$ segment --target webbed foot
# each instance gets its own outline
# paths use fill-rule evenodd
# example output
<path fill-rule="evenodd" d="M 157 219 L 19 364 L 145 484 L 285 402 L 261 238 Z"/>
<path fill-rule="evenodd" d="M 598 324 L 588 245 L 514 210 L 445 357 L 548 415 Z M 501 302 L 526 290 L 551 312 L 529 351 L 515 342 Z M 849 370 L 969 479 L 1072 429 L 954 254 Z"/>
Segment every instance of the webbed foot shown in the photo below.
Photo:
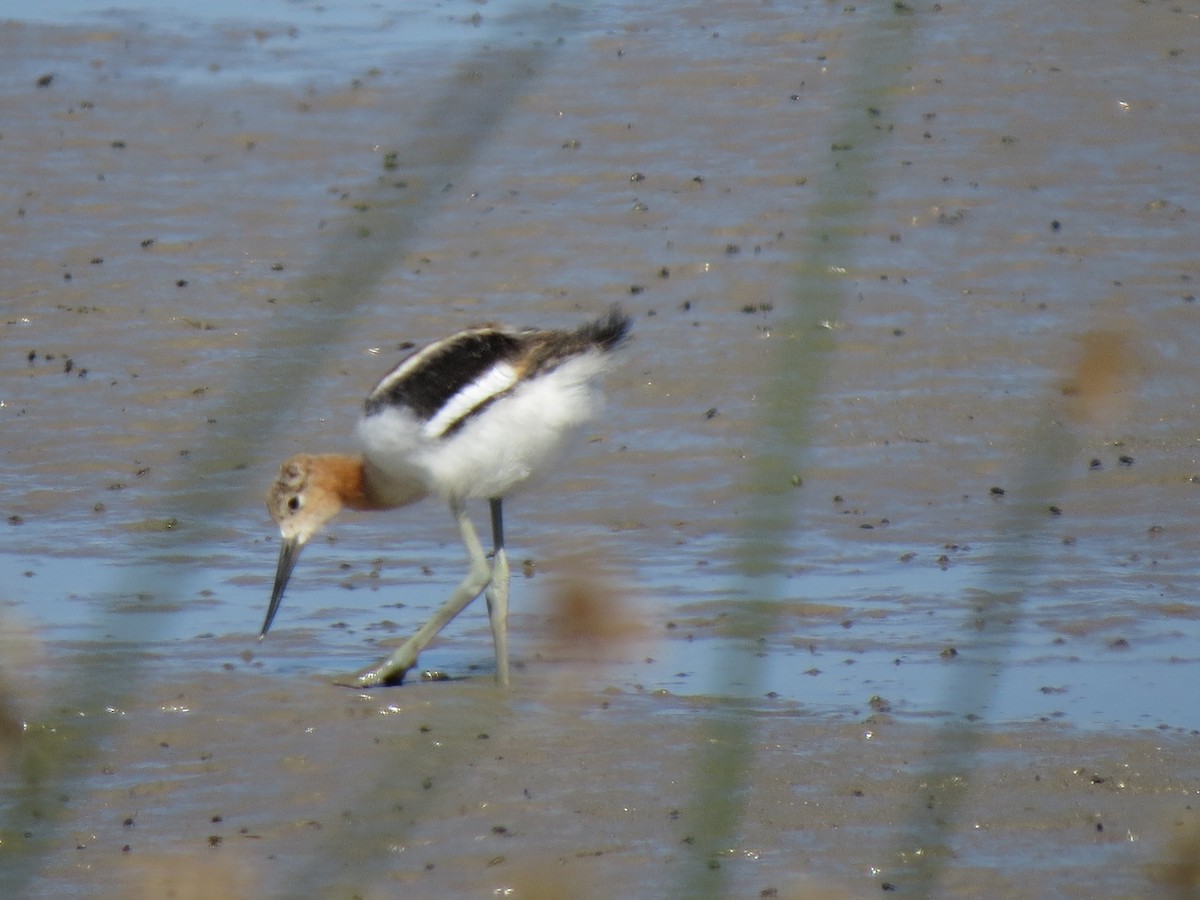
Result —
<path fill-rule="evenodd" d="M 386 660 L 384 663 L 365 669 L 353 674 L 339 676 L 334 679 L 334 684 L 357 689 L 398 686 L 402 684 L 408 669 L 404 668 L 397 669 L 389 666 Z"/>

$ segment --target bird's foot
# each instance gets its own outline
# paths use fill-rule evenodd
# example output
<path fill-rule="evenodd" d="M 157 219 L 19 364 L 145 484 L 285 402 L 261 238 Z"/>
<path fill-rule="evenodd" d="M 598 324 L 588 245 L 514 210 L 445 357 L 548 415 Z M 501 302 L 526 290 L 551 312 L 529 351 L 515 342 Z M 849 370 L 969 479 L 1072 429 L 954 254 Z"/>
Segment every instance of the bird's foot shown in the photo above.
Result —
<path fill-rule="evenodd" d="M 370 667 L 354 674 L 337 677 L 334 681 L 336 685 L 360 689 L 395 686 L 401 685 L 408 670 L 407 668 L 396 669 L 385 663 Z"/>

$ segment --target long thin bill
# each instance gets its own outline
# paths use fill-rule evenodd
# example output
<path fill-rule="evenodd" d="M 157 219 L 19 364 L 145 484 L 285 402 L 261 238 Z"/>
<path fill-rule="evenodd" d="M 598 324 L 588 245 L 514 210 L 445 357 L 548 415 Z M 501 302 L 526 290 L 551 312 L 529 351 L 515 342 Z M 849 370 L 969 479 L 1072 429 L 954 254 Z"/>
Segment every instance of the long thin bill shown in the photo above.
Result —
<path fill-rule="evenodd" d="M 279 608 L 287 583 L 299 557 L 303 543 L 296 538 L 284 538 L 281 542 L 280 551 L 274 585 L 269 605 L 259 637 L 260 642 L 265 637 Z"/>

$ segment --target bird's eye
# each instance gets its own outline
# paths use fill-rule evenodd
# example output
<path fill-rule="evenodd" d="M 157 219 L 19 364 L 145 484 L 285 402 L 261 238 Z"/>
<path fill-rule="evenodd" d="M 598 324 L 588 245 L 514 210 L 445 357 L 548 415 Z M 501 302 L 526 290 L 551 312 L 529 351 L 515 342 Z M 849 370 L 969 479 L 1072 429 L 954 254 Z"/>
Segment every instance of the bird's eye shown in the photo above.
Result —
<path fill-rule="evenodd" d="M 299 510 L 302 504 L 299 495 L 292 495 L 287 502 L 287 506 L 290 511 L 295 512 Z"/>

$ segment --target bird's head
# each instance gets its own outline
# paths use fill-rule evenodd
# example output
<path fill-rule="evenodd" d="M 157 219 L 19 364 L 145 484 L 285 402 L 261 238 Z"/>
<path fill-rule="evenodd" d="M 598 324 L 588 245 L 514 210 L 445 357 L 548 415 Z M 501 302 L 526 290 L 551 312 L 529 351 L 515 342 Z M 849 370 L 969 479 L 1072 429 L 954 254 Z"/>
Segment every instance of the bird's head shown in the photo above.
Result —
<path fill-rule="evenodd" d="M 338 486 L 321 457 L 301 454 L 290 458 L 282 464 L 277 477 L 268 494 L 266 507 L 280 529 L 282 538 L 302 546 L 341 510 L 342 501 Z"/>
<path fill-rule="evenodd" d="M 259 639 L 265 636 L 280 605 L 285 588 L 303 547 L 342 508 L 345 486 L 341 484 L 345 467 L 334 462 L 334 458 L 301 454 L 292 457 L 283 463 L 267 498 L 267 509 L 281 530 L 281 545 L 272 595 Z"/>

